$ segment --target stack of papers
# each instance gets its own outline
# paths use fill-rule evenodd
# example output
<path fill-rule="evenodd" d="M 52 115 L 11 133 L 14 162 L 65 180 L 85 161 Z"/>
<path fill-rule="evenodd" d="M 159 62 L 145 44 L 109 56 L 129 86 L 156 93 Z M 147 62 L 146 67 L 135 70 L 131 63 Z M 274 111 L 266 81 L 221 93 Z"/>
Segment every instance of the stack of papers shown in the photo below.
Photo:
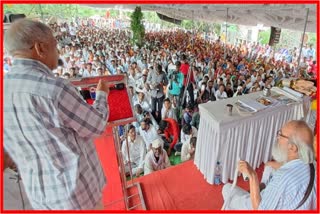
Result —
<path fill-rule="evenodd" d="M 279 88 L 274 87 L 273 89 L 272 87 L 272 95 L 271 97 L 276 100 L 281 104 L 288 105 L 301 101 L 300 95 L 296 94 L 296 96 L 293 94 L 285 90 L 283 90 Z"/>
<path fill-rule="evenodd" d="M 296 97 L 301 98 L 303 97 L 303 94 L 292 89 L 287 87 L 283 87 L 283 90 L 291 94 Z"/>
<path fill-rule="evenodd" d="M 263 104 L 262 104 L 255 100 L 239 100 L 238 103 L 239 101 L 242 105 L 252 109 L 256 112 L 264 109 L 268 106 Z"/>

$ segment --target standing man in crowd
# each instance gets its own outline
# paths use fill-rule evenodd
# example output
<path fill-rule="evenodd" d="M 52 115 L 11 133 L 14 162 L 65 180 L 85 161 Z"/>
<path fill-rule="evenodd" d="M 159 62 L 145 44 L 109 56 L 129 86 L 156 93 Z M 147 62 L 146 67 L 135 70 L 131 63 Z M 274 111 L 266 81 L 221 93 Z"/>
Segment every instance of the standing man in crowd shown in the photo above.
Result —
<path fill-rule="evenodd" d="M 96 137 L 100 136 L 105 130 L 108 117 L 108 111 L 107 96 L 109 92 L 109 87 L 107 83 L 100 81 L 97 87 L 95 104 L 91 106 L 84 102 L 77 91 L 68 81 L 54 77 L 52 70 L 57 67 L 58 57 L 57 42 L 50 28 L 42 23 L 26 19 L 21 19 L 12 24 L 10 28 L 5 32 L 5 49 L 14 59 L 11 72 L 4 77 L 4 88 L 6 92 L 4 96 L 4 147 L 16 165 L 19 172 L 29 200 L 33 209 L 50 210 L 66 210 L 103 209 L 102 200 L 102 190 L 107 182 L 97 154 L 95 146 L 92 141 Z"/>
<path fill-rule="evenodd" d="M 165 97 L 163 89 L 165 89 L 162 87 L 168 85 L 168 81 L 165 73 L 163 72 L 161 64 L 157 64 L 155 70 L 150 71 L 148 75 L 147 82 L 149 85 L 151 89 L 151 103 L 152 113 L 154 117 L 157 121 L 158 123 L 161 119 L 161 110 L 163 105 L 163 101 Z"/>
<path fill-rule="evenodd" d="M 169 75 L 170 84 L 169 89 L 169 97 L 172 102 L 173 99 L 177 100 L 176 101 L 177 106 L 180 106 L 180 97 L 183 86 L 184 76 L 180 71 L 181 64 L 180 61 L 177 61 L 175 65 L 175 70 L 172 71 Z"/>
<path fill-rule="evenodd" d="M 184 108 L 188 103 L 190 103 L 194 104 L 194 94 L 193 90 L 194 90 L 195 81 L 194 77 L 193 72 L 189 71 L 190 66 L 188 63 L 187 58 L 185 54 L 182 54 L 181 57 L 181 63 L 180 70 L 181 72 L 184 76 L 183 82 L 182 93 L 184 93 L 186 87 L 186 94 L 185 99 L 181 101 Z M 188 77 L 188 73 L 190 72 L 189 79 Z M 188 101 L 187 96 L 189 96 L 189 100 Z"/>

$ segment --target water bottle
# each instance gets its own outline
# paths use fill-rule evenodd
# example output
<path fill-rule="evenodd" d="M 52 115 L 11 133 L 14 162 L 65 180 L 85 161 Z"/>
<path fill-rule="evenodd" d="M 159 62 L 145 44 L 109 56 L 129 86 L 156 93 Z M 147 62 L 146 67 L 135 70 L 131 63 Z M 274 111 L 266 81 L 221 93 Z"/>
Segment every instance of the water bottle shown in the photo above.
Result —
<path fill-rule="evenodd" d="M 214 184 L 216 185 L 220 185 L 221 183 L 221 178 L 222 168 L 219 161 L 218 161 L 215 168 L 214 180 Z"/>

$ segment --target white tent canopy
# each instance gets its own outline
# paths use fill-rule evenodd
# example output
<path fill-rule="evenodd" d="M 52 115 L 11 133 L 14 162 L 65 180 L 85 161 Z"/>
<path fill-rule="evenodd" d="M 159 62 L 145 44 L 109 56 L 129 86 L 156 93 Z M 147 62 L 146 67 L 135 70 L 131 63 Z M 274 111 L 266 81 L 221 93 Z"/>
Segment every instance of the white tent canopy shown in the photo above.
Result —
<path fill-rule="evenodd" d="M 294 30 L 303 31 L 304 29 L 307 8 L 309 8 L 309 13 L 306 30 L 308 32 L 316 32 L 316 4 L 161 4 L 121 5 L 99 4 L 91 4 L 86 6 L 101 8 L 133 9 L 137 6 L 141 6 L 142 10 L 150 11 L 154 11 L 170 17 L 172 18 L 184 20 L 200 20 L 210 22 L 225 22 L 242 25 L 256 26 L 261 23 L 265 26 L 271 26 Z M 227 9 L 228 11 L 228 19 L 227 16 Z"/>

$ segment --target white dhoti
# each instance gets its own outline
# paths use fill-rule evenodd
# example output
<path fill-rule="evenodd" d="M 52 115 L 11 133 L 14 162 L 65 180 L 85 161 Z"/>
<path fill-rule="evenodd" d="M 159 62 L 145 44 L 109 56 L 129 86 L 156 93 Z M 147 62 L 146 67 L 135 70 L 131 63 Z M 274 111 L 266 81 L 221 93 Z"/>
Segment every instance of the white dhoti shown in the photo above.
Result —
<path fill-rule="evenodd" d="M 222 190 L 223 198 L 226 204 L 225 206 L 225 210 L 252 210 L 252 206 L 251 202 L 250 193 L 237 186 L 233 187 L 232 189 L 232 184 L 228 183 L 226 184 L 225 184 Z M 266 184 L 267 185 L 270 180 L 271 177 L 274 170 L 271 166 L 266 166 L 263 173 L 261 182 Z"/>

